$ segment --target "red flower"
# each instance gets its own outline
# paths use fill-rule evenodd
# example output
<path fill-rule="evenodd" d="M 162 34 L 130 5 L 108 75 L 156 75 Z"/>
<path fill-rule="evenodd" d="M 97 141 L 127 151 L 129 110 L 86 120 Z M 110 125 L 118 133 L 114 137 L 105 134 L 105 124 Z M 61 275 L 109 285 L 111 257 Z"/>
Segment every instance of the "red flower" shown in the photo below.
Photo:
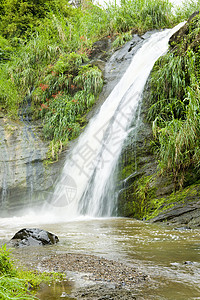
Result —
<path fill-rule="evenodd" d="M 44 91 L 47 89 L 48 89 L 49 86 L 46 84 L 42 84 L 41 82 L 40 86 L 43 92 Z"/>
<path fill-rule="evenodd" d="M 74 99 L 71 101 L 74 103 L 79 103 L 78 100 Z"/>
<path fill-rule="evenodd" d="M 45 109 L 49 109 L 49 107 L 47 105 L 43 104 L 40 106 Z"/>

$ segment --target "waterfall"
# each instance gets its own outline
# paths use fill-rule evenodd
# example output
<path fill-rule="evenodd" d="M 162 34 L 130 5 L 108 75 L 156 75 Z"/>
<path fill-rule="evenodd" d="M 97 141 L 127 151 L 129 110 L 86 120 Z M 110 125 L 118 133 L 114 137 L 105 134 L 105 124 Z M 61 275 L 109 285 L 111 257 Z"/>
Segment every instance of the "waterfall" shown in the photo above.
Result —
<path fill-rule="evenodd" d="M 130 130 L 131 123 L 138 109 L 138 104 L 141 99 L 143 90 L 146 82 L 155 62 L 161 55 L 165 54 L 168 48 L 168 41 L 171 35 L 177 31 L 184 24 L 182 23 L 172 29 L 169 29 L 154 33 L 144 43 L 134 56 L 130 65 L 121 80 L 112 91 L 96 115 L 92 118 L 70 153 L 67 157 L 62 174 L 51 197 L 51 203 L 58 214 L 62 214 L 68 218 L 72 218 L 83 214 L 96 217 L 99 216 L 111 216 L 114 207 L 113 186 L 113 173 L 116 165 L 124 142 Z"/>

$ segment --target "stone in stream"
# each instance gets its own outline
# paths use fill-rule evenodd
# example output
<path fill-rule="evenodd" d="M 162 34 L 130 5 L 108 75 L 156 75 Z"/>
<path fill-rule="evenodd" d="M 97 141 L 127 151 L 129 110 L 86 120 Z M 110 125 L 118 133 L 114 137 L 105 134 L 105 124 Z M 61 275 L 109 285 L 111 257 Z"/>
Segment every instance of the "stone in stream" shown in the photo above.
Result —
<path fill-rule="evenodd" d="M 184 226 L 180 227 L 173 228 L 175 229 L 173 230 L 181 230 L 179 231 L 188 230 L 192 229 L 188 226 Z"/>
<path fill-rule="evenodd" d="M 193 265 L 195 263 L 190 261 L 185 261 L 184 264 L 187 265 Z"/>
<path fill-rule="evenodd" d="M 24 228 L 17 232 L 10 241 L 11 245 L 15 247 L 37 246 L 49 245 L 56 244 L 59 240 L 57 236 L 47 231 L 41 229 L 35 228 L 30 229 Z"/>

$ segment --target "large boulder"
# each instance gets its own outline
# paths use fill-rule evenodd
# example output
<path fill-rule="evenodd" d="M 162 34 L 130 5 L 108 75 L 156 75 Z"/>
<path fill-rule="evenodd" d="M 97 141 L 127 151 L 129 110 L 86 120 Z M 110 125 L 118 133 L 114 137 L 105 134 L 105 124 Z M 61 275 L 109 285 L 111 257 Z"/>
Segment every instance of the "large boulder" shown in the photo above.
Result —
<path fill-rule="evenodd" d="M 41 229 L 36 228 L 28 229 L 24 228 L 17 232 L 13 237 L 10 242 L 12 246 L 17 247 L 35 246 L 39 246 L 56 244 L 59 240 L 57 236 L 52 233 L 49 232 Z"/>

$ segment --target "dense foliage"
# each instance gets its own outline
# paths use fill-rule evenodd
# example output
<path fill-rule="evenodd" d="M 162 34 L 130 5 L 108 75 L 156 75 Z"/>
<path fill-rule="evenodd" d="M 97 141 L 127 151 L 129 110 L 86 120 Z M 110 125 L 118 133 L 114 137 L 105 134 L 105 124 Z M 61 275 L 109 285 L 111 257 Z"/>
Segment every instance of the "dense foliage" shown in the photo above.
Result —
<path fill-rule="evenodd" d="M 6 246 L 2 246 L 0 249 L 0 299 L 5 300 L 25 299 L 29 300 L 38 299 L 38 298 L 34 296 L 37 288 L 41 282 L 51 282 L 52 280 L 61 279 L 63 275 L 55 273 L 47 274 L 49 273 L 43 273 L 41 274 L 36 272 L 17 269 L 14 266 L 10 255 L 10 251 L 6 249 Z"/>
<path fill-rule="evenodd" d="M 171 12 L 172 7 L 168 0 L 149 0 L 121 1 L 121 6 L 115 5 L 107 5 L 105 9 L 94 5 L 88 0 L 82 1 L 80 6 L 70 5 L 67 0 L 60 1 L 56 0 L 5 0 L 0 3 L 0 110 L 14 118 L 26 119 L 42 119 L 44 126 L 44 136 L 51 141 L 52 153 L 60 151 L 67 141 L 76 137 L 85 123 L 84 116 L 97 99 L 103 85 L 102 73 L 97 67 L 89 64 L 89 60 L 94 42 L 106 36 L 114 40 L 113 47 L 120 46 L 132 38 L 132 33 L 136 32 L 141 33 L 151 29 L 168 27 L 173 25 L 175 20 Z"/>
<path fill-rule="evenodd" d="M 199 84 L 200 80 L 200 75 L 199 71 L 200 63 L 199 37 L 200 31 L 200 16 L 196 15 L 186 26 L 185 34 L 181 38 L 177 37 L 176 41 L 172 41 L 171 51 L 166 55 L 158 60 L 154 68 L 151 81 L 151 107 L 149 113 L 149 117 L 153 122 L 153 129 L 156 142 L 156 147 L 161 171 L 169 174 L 173 174 L 175 188 L 183 186 L 186 174 L 190 168 L 196 169 L 197 174 L 199 170 L 200 152 L 200 88 Z"/>
<path fill-rule="evenodd" d="M 121 1 L 121 6 L 112 5 L 108 7 L 110 19 L 114 30 L 121 32 L 126 32 L 130 30 L 137 32 L 143 32 L 147 30 L 164 28 L 167 27 L 171 27 L 173 22 L 172 7 L 171 3 L 167 0 L 162 1 L 152 0 L 147 1 L 145 0 L 138 0 L 134 1 L 130 0 Z"/>

